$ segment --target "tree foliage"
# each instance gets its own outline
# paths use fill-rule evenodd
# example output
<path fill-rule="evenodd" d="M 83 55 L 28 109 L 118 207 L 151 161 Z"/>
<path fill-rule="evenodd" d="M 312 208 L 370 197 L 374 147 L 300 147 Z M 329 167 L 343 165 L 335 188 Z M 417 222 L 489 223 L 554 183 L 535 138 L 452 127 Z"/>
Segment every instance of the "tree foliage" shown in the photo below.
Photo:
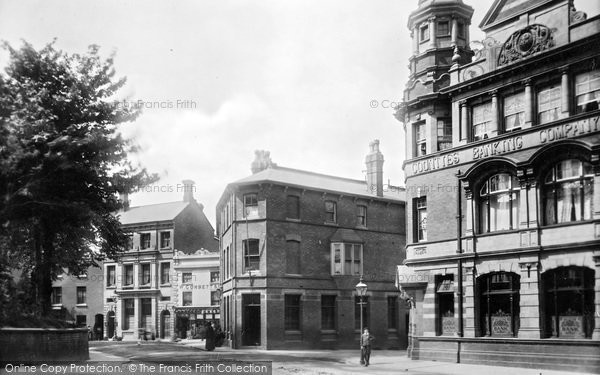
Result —
<path fill-rule="evenodd" d="M 34 286 L 36 311 L 44 316 L 49 312 L 52 281 L 66 268 L 73 274 L 79 274 L 105 257 L 113 258 L 123 250 L 126 238 L 115 215 L 122 205 L 117 193 L 129 192 L 156 180 L 156 176 L 148 174 L 145 169 L 131 165 L 127 158 L 128 153 L 135 152 L 135 145 L 129 140 L 123 138 L 118 130 L 119 124 L 135 120 L 139 113 L 135 108 L 120 105 L 115 96 L 125 83 L 125 78 L 116 79 L 112 56 L 102 59 L 97 46 L 90 46 L 86 54 L 68 54 L 55 48 L 54 43 L 50 43 L 40 50 L 25 42 L 17 50 L 7 43 L 3 44 L 10 57 L 4 73 L 0 75 L 0 259 L 9 259 L 11 264 L 0 265 L 0 278 L 10 268 L 18 268 L 31 277 Z"/>

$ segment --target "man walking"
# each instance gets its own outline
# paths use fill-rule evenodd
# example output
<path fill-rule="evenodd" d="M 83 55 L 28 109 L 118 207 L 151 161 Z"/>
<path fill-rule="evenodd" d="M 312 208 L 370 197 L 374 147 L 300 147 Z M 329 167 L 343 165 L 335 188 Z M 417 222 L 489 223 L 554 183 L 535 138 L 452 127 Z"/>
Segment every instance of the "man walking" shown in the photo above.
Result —
<path fill-rule="evenodd" d="M 365 367 L 369 365 L 371 350 L 371 343 L 374 339 L 374 336 L 370 335 L 369 331 L 367 327 L 365 327 L 364 332 L 361 336 L 360 340 L 361 350 L 361 358 L 360 363 L 365 365 Z"/>

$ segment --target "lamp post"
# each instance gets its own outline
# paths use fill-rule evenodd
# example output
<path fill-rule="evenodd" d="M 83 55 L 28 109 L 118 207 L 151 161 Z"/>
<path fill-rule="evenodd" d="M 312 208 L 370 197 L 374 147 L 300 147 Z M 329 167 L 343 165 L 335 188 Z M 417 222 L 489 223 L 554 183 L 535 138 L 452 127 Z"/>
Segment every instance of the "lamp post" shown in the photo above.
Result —
<path fill-rule="evenodd" d="M 365 295 L 367 291 L 367 285 L 363 282 L 363 278 L 361 274 L 359 282 L 356 286 L 356 290 L 357 294 L 360 298 L 360 303 L 359 301 L 360 309 L 360 335 L 362 335 L 363 331 L 363 304 L 364 306 L 363 298 Z"/>

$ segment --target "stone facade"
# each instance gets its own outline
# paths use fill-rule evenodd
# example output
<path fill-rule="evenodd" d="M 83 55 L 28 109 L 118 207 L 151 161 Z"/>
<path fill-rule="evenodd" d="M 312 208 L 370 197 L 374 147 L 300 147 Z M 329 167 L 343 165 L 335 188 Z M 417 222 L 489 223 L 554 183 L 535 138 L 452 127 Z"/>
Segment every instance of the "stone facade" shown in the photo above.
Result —
<path fill-rule="evenodd" d="M 455 46 L 459 53 L 451 66 L 423 65 L 424 71 L 444 70 L 446 85 L 436 87 L 431 83 L 443 78 L 434 74 L 430 83 L 419 78 L 420 71 L 412 69 L 403 105 L 397 114 L 407 132 L 407 158 L 404 169 L 407 180 L 407 259 L 398 274 L 399 287 L 412 302 L 410 357 L 417 358 L 573 370 L 597 370 L 600 366 L 600 99 L 600 17 L 573 16 L 572 1 L 538 1 L 509 7 L 497 0 L 480 25 L 488 37 L 477 51 L 470 51 L 467 44 Z M 432 34 L 445 18 L 449 8 L 468 9 L 461 1 L 447 2 L 443 9 L 434 2 L 420 2 L 418 10 L 411 14 L 411 22 L 432 18 Z M 434 44 L 426 46 L 428 55 L 444 54 L 445 46 Z M 440 133 L 452 141 L 440 147 Z M 410 60 L 421 61 L 423 52 L 418 50 Z"/>

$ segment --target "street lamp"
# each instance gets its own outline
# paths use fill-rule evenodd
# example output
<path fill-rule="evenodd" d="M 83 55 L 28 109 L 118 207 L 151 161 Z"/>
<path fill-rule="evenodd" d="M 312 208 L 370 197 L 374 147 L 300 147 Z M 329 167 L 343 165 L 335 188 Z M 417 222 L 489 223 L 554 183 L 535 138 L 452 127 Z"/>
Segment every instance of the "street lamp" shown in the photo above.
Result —
<path fill-rule="evenodd" d="M 367 285 L 363 282 L 363 278 L 361 274 L 359 282 L 356 286 L 356 290 L 357 294 L 360 298 L 360 303 L 359 301 L 360 309 L 360 333 L 362 336 L 363 330 L 363 298 L 366 294 L 367 290 Z"/>

